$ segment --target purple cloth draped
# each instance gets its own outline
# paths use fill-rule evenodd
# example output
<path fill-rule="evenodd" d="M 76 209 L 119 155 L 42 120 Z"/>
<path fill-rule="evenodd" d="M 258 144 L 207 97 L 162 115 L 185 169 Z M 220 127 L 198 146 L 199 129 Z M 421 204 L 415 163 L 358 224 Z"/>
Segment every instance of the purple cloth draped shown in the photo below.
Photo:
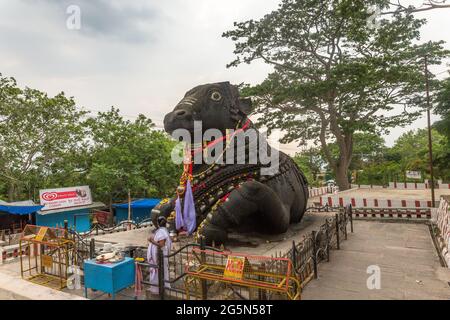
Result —
<path fill-rule="evenodd" d="M 191 181 L 187 180 L 186 189 L 184 200 L 184 204 L 183 217 L 185 224 L 186 230 L 187 230 L 189 234 L 191 234 L 195 231 L 196 227 L 196 216 L 194 200 L 193 194 L 190 182 Z"/>
<path fill-rule="evenodd" d="M 186 189 L 184 199 L 184 207 L 182 211 L 181 204 L 181 199 L 178 197 L 175 204 L 176 219 L 175 222 L 177 231 L 182 229 L 187 230 L 188 234 L 192 234 L 196 228 L 196 216 L 194 200 L 191 185 L 189 179 L 186 185 Z"/>
<path fill-rule="evenodd" d="M 183 214 L 181 208 L 181 199 L 178 197 L 175 203 L 176 220 L 175 218 L 176 229 L 179 230 L 183 229 L 185 227 L 185 223 L 183 218 Z"/>

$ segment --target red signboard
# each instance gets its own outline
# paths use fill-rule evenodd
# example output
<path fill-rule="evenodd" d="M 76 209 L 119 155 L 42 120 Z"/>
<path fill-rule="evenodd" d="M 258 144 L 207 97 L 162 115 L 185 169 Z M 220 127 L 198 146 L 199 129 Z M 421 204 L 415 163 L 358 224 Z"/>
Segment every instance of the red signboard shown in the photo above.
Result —
<path fill-rule="evenodd" d="M 69 208 L 79 206 L 88 205 L 92 204 L 92 199 L 91 192 L 89 186 L 80 186 L 76 187 L 40 190 L 40 204 L 45 206 L 41 211 L 58 209 L 65 208 Z"/>

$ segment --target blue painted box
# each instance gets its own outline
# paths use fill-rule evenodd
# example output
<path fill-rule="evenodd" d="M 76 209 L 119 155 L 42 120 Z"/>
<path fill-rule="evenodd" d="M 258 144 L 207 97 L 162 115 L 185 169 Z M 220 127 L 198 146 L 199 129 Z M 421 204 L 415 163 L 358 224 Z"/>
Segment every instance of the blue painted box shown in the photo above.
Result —
<path fill-rule="evenodd" d="M 133 258 L 126 257 L 123 261 L 117 263 L 107 264 L 97 264 L 95 260 L 85 260 L 84 264 L 85 288 L 85 295 L 87 298 L 87 289 L 89 288 L 94 289 L 111 294 L 114 300 L 116 293 L 134 284 L 135 280 L 135 263 Z"/>

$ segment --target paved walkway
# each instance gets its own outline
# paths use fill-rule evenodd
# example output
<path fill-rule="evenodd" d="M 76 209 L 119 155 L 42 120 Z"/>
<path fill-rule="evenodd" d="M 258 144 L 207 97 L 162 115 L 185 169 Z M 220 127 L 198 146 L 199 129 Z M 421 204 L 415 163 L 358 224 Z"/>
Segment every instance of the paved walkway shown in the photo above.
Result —
<path fill-rule="evenodd" d="M 428 227 L 423 224 L 399 223 L 389 223 L 366 221 L 354 221 L 354 233 L 349 235 L 349 239 L 341 243 L 341 250 L 332 250 L 330 261 L 321 263 L 318 270 L 319 278 L 310 282 L 303 292 L 302 299 L 343 299 L 347 300 L 352 299 L 450 299 L 450 269 L 442 268 L 431 238 Z M 379 265 L 381 276 L 381 289 L 368 290 L 366 282 L 369 276 L 366 269 L 372 265 Z"/>
<path fill-rule="evenodd" d="M 20 273 L 20 262 L 13 262 L 1 265 L 0 270 L 0 300 L 84 300 L 84 298 L 74 292 L 65 292 L 52 289 L 47 287 L 32 283 L 21 278 Z"/>

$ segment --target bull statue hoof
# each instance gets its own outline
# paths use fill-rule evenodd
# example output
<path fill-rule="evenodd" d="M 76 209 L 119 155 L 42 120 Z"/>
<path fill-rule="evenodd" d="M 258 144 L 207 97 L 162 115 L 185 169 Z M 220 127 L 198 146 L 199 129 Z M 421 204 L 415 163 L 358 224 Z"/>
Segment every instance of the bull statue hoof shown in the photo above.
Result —
<path fill-rule="evenodd" d="M 308 183 L 304 175 L 290 157 L 266 144 L 264 137 L 258 131 L 248 117 L 252 110 L 252 104 L 249 98 L 240 98 L 238 88 L 226 82 L 201 85 L 189 90 L 171 113 L 165 115 L 164 124 L 166 132 L 173 135 L 177 130 L 182 129 L 192 135 L 201 134 L 200 147 L 193 145 L 192 162 L 188 176 L 191 181 L 196 214 L 196 237 L 204 237 L 207 244 L 222 244 L 227 242 L 229 232 L 239 232 L 243 230 L 267 234 L 280 234 L 286 232 L 290 224 L 300 222 L 306 210 L 308 197 Z M 151 212 L 154 222 L 160 214 L 166 217 L 173 216 L 177 196 L 159 205 Z M 210 149 L 219 150 L 220 154 L 211 153 L 210 157 L 217 158 L 212 162 L 205 159 Z M 201 129 L 196 129 L 194 123 L 201 121 Z M 234 138 L 242 142 L 233 144 L 229 142 Z M 216 135 L 207 135 L 210 130 L 215 129 Z M 274 159 L 277 163 L 268 162 L 267 157 Z M 200 148 L 201 157 L 194 152 Z M 232 136 L 229 130 L 234 130 Z"/>

